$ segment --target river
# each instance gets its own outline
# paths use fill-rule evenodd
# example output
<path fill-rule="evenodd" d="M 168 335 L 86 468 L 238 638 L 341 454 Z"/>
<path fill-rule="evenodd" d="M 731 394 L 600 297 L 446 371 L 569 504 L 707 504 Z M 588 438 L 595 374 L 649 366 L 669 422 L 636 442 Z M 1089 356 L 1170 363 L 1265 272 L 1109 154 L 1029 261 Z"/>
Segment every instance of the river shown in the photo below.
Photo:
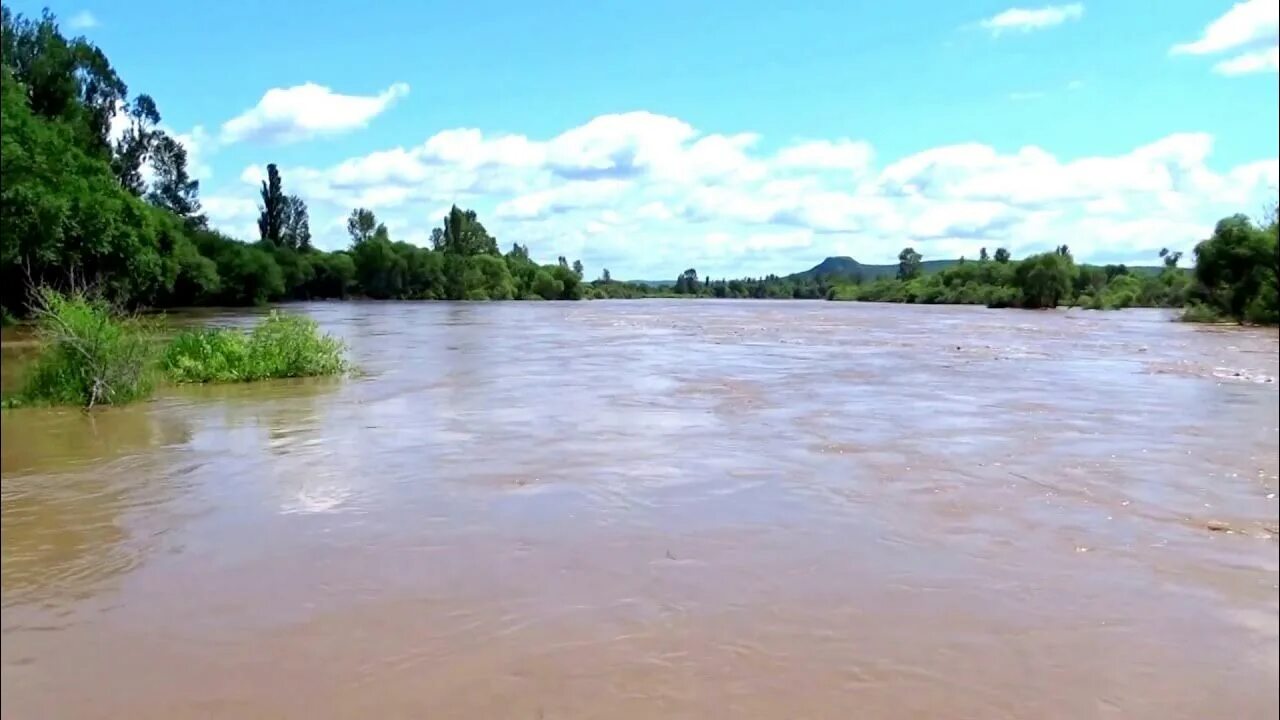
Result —
<path fill-rule="evenodd" d="M 653 301 L 561 303 L 325 303 L 290 306 L 348 341 L 358 378 L 163 390 L 153 402 L 92 412 L 30 409 L 3 413 L 3 718 L 1154 718 L 1276 718 L 1278 707 L 1277 477 L 1280 452 L 1277 331 L 1174 324 L 1163 311 L 1051 312 L 810 302 Z M 255 313 L 206 312 L 194 321 L 249 322 Z M 22 347 L 6 343 L 6 382 Z"/>

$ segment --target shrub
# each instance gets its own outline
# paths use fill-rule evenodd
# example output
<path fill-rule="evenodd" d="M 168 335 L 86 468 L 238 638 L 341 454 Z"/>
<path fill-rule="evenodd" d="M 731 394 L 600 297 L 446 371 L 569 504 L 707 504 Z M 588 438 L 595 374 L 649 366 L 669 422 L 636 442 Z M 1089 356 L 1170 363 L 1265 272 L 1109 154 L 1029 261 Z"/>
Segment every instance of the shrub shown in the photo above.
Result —
<path fill-rule="evenodd" d="M 309 318 L 273 312 L 249 333 L 237 329 L 219 328 L 191 330 L 181 333 L 172 340 L 162 357 L 162 366 L 172 380 L 179 383 L 241 382 L 275 378 L 288 378 L 340 374 L 347 369 L 342 341 L 320 332 L 315 322 Z"/>
<path fill-rule="evenodd" d="M 63 294 L 47 288 L 34 292 L 31 308 L 38 336 L 43 345 L 26 378 L 20 397 L 20 403 L 60 404 L 79 405 L 89 408 L 101 404 L 121 404 L 146 397 L 154 387 L 155 349 L 152 329 L 140 319 L 119 314 L 106 301 L 78 292 Z"/>
<path fill-rule="evenodd" d="M 1184 322 L 1211 323 L 1222 322 L 1229 319 L 1215 308 L 1204 303 L 1192 302 L 1186 306 L 1181 318 Z"/>

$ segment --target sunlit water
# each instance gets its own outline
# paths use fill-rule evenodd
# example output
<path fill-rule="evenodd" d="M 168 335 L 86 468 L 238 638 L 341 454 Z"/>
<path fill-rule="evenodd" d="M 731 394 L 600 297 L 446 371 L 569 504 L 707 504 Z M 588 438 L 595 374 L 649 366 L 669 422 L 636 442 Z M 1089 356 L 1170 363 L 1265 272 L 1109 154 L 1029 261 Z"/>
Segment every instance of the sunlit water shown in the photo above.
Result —
<path fill-rule="evenodd" d="M 352 303 L 296 306 L 345 339 L 364 374 L 360 378 L 166 390 L 153 402 L 86 415 L 74 410 L 22 410 L 3 414 L 3 718 L 1096 718 L 1274 718 L 1277 713 L 1277 332 L 1173 324 L 1163 312 L 1044 312 L 803 302 L 629 302 L 468 304 Z M 6 343 L 6 384 L 21 347 Z M 250 315 L 212 315 L 200 320 L 248 322 Z"/>

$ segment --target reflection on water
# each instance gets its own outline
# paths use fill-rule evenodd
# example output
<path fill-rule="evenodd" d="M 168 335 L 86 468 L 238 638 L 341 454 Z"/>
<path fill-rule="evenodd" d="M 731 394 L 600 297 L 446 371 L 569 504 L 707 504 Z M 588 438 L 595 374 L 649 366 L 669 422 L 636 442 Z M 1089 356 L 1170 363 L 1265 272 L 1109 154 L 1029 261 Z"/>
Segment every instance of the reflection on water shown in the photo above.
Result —
<path fill-rule="evenodd" d="M 146 405 L 100 412 L 20 411 L 3 414 L 3 688 L 5 717 L 1151 717 L 1274 717 L 1277 710 L 1277 483 L 1280 422 L 1276 330 L 1202 328 L 1169 322 L 1163 312 L 1025 312 L 811 303 L 645 301 L 499 304 L 336 303 L 299 306 L 348 342 L 363 374 L 353 379 L 171 389 Z M 188 322 L 249 323 L 249 315 L 206 312 Z"/>

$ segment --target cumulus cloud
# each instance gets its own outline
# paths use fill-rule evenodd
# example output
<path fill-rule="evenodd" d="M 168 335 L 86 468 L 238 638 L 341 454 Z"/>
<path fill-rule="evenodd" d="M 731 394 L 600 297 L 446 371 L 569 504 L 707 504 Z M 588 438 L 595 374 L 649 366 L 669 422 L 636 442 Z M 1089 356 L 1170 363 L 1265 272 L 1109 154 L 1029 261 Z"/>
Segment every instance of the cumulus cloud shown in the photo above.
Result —
<path fill-rule="evenodd" d="M 315 137 L 340 134 L 364 127 L 375 117 L 388 109 L 400 98 L 408 94 L 409 85 L 397 82 L 375 96 L 342 95 L 327 87 L 312 83 L 286 88 L 274 88 L 267 91 L 257 105 L 222 124 L 221 139 L 225 144 L 246 141 L 276 143 L 294 142 Z"/>
<path fill-rule="evenodd" d="M 1159 247 L 1188 250 L 1220 216 L 1260 207 L 1277 185 L 1277 160 L 1267 158 L 1218 171 L 1210 166 L 1214 138 L 1204 133 L 1176 133 L 1117 154 L 1064 158 L 1036 145 L 1008 151 L 978 142 L 941 146 L 878 162 L 871 143 L 853 138 L 799 140 L 765 148 L 754 133 L 703 131 L 675 117 L 643 112 L 601 116 L 549 137 L 489 133 L 470 128 L 445 129 L 412 146 L 386 148 L 323 167 L 281 167 L 287 192 L 300 194 L 311 205 L 316 242 L 324 248 L 345 245 L 342 218 L 358 205 L 374 209 L 398 239 L 424 243 L 444 208 L 454 203 L 475 209 L 504 246 L 513 241 L 528 245 L 536 258 L 579 257 L 590 267 L 609 266 L 615 277 L 668 277 L 690 266 L 717 276 L 796 271 L 811 266 L 829 254 L 849 254 L 864 262 L 889 262 L 907 244 L 930 257 L 975 256 L 979 247 L 1007 247 L 1017 255 L 1069 243 L 1078 258 L 1152 262 Z M 257 165 L 244 169 L 236 202 L 219 198 L 209 210 L 212 219 L 253 235 L 254 193 L 265 171 Z"/>
<path fill-rule="evenodd" d="M 1016 7 L 1008 9 L 993 16 L 980 21 L 979 25 L 987 30 L 995 37 L 1010 32 L 1030 32 L 1050 28 L 1064 23 L 1082 18 L 1084 13 L 1084 6 L 1080 2 L 1061 5 L 1051 5 L 1033 9 Z"/>
<path fill-rule="evenodd" d="M 1202 32 L 1200 38 L 1194 41 L 1176 45 L 1170 50 L 1174 54 L 1192 54 L 1196 55 L 1211 54 L 1243 48 L 1251 45 L 1273 43 L 1276 39 L 1280 6 L 1269 0 L 1248 0 L 1235 4 L 1224 14 L 1211 22 Z"/>
<path fill-rule="evenodd" d="M 1273 0 L 1247 0 L 1235 4 L 1225 13 L 1207 25 L 1197 40 L 1172 46 L 1170 53 L 1176 55 L 1208 55 L 1233 52 L 1239 53 L 1214 65 L 1214 72 L 1228 76 L 1280 70 L 1280 53 L 1277 48 L 1280 37 L 1280 6 Z"/>
<path fill-rule="evenodd" d="M 777 153 L 775 163 L 782 167 L 806 169 L 826 169 L 845 170 L 857 173 L 865 172 L 870 166 L 874 155 L 871 145 L 864 141 L 855 141 L 846 138 L 834 141 L 820 140 L 800 143 L 786 147 Z"/>
<path fill-rule="evenodd" d="M 91 12 L 87 10 L 81 10 L 70 17 L 67 22 L 70 28 L 78 30 L 83 30 L 93 28 L 98 26 L 99 22 L 95 15 Z"/>

